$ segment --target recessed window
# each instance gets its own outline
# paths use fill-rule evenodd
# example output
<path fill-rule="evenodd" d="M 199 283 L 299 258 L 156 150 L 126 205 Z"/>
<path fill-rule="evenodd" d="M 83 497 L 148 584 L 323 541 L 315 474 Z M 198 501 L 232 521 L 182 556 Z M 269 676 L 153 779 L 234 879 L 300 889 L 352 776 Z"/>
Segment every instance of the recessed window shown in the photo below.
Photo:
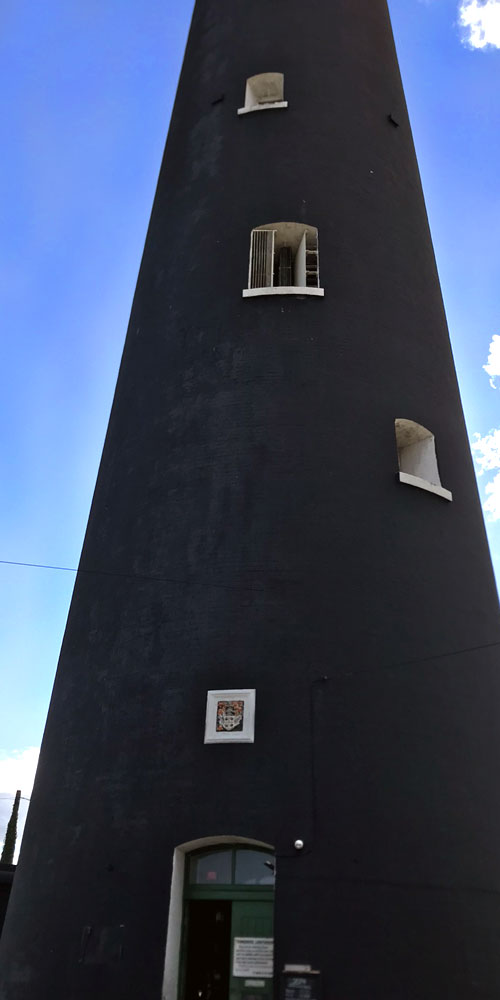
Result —
<path fill-rule="evenodd" d="M 452 493 L 441 485 L 437 461 L 434 435 L 426 428 L 408 419 L 398 418 L 395 422 L 395 426 L 399 468 L 399 481 L 432 492 L 450 501 L 452 500 Z"/>
<path fill-rule="evenodd" d="M 252 230 L 251 237 L 248 282 L 248 288 L 243 290 L 243 297 L 271 294 L 287 294 L 324 296 L 324 291 L 319 285 L 319 263 L 318 230 L 314 227 L 301 223 L 281 222 L 258 227 Z"/>
<path fill-rule="evenodd" d="M 279 108 L 286 108 L 289 104 L 284 99 L 284 77 L 282 73 L 263 73 L 247 78 L 244 108 L 237 109 L 239 115 L 255 111 Z"/>

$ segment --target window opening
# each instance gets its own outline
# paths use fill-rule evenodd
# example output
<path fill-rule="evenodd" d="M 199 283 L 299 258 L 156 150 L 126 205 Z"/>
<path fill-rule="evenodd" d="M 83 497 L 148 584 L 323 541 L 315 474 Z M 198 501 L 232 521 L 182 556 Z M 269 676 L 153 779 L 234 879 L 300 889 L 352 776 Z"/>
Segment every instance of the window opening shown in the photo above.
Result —
<path fill-rule="evenodd" d="M 300 223 L 281 222 L 257 227 L 251 233 L 248 288 L 243 290 L 243 297 L 269 294 L 324 295 L 324 291 L 319 284 L 319 261 L 318 232 L 317 228 Z"/>
<path fill-rule="evenodd" d="M 246 82 L 245 101 L 244 107 L 238 109 L 238 114 L 240 115 L 255 111 L 279 108 L 285 108 L 289 105 L 284 99 L 284 75 L 280 73 L 262 73 L 248 78 Z"/>
<path fill-rule="evenodd" d="M 395 427 L 399 469 L 399 481 L 432 492 L 450 501 L 452 500 L 452 493 L 441 485 L 436 452 L 434 435 L 425 427 L 405 418 L 396 418 Z"/>

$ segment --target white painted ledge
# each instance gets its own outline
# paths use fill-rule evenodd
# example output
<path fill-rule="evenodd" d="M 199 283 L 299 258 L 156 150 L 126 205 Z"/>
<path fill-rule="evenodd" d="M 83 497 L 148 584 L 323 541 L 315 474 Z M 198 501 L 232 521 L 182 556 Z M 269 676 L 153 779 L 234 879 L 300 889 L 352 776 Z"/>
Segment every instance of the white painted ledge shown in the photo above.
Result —
<path fill-rule="evenodd" d="M 242 291 L 242 297 L 249 297 L 269 295 L 319 296 L 324 297 L 324 289 L 317 287 L 289 286 L 268 286 L 259 288 L 247 288 Z"/>
<path fill-rule="evenodd" d="M 277 102 L 272 102 L 259 104 L 248 107 L 239 108 L 237 112 L 239 116 L 240 115 L 258 111 L 279 108 L 284 108 L 288 107 L 288 101 L 279 101 Z"/>
<path fill-rule="evenodd" d="M 452 493 L 448 490 L 440 486 L 431 483 L 419 477 L 403 472 L 399 472 L 399 478 L 400 482 L 431 492 L 449 501 L 453 501 Z"/>

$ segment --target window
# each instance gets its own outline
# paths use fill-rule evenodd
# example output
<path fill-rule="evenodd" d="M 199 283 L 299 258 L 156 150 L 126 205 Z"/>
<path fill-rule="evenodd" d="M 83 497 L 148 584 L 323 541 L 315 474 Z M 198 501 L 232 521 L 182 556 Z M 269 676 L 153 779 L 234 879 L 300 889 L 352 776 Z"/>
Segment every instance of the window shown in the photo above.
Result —
<path fill-rule="evenodd" d="M 399 481 L 432 492 L 450 501 L 452 500 L 452 492 L 442 487 L 438 468 L 434 436 L 428 429 L 408 419 L 398 418 L 395 422 L 395 426 L 399 468 Z"/>
<path fill-rule="evenodd" d="M 275 858 L 273 852 L 257 848 L 251 849 L 245 847 L 236 846 L 222 849 L 215 848 L 209 851 L 195 852 L 189 857 L 189 884 L 214 888 L 221 885 L 226 886 L 233 884 L 244 886 L 273 886 L 275 882 Z"/>
<path fill-rule="evenodd" d="M 259 850 L 239 849 L 235 851 L 235 871 L 234 880 L 236 884 L 247 885 L 274 885 L 275 881 L 275 861 L 273 855 Z"/>
<path fill-rule="evenodd" d="M 251 232 L 248 288 L 243 290 L 243 297 L 270 294 L 287 294 L 324 296 L 324 290 L 319 287 L 319 266 L 318 229 L 301 223 L 281 222 L 258 227 Z"/>
<path fill-rule="evenodd" d="M 190 859 L 189 881 L 194 884 L 211 885 L 230 884 L 233 880 L 232 876 L 233 862 L 233 852 L 230 850 L 220 850 L 207 853 L 194 854 Z"/>
<path fill-rule="evenodd" d="M 245 103 L 243 108 L 238 109 L 238 114 L 240 115 L 255 111 L 277 108 L 286 108 L 289 103 L 283 100 L 284 90 L 284 77 L 282 73 L 264 73 L 248 78 L 246 84 Z"/>

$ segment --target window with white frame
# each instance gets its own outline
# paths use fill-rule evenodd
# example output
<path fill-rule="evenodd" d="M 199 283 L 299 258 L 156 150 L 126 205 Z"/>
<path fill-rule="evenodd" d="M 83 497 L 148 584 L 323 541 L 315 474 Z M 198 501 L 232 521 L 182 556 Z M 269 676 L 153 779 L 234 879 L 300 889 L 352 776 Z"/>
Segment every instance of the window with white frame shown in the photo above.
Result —
<path fill-rule="evenodd" d="M 249 77 L 246 82 L 245 101 L 244 107 L 238 109 L 238 114 L 240 115 L 255 111 L 280 108 L 285 108 L 289 105 L 284 99 L 284 77 L 283 73 L 268 72 Z"/>
<path fill-rule="evenodd" d="M 396 418 L 395 427 L 399 469 L 399 481 L 432 492 L 450 501 L 452 500 L 452 493 L 441 485 L 438 467 L 434 435 L 428 429 L 413 421 L 403 418 Z"/>
<path fill-rule="evenodd" d="M 324 296 L 324 291 L 319 284 L 319 261 L 318 232 L 317 228 L 301 223 L 281 222 L 257 227 L 251 233 L 248 281 L 248 288 L 243 290 L 243 297 L 271 294 L 287 294 Z"/>

